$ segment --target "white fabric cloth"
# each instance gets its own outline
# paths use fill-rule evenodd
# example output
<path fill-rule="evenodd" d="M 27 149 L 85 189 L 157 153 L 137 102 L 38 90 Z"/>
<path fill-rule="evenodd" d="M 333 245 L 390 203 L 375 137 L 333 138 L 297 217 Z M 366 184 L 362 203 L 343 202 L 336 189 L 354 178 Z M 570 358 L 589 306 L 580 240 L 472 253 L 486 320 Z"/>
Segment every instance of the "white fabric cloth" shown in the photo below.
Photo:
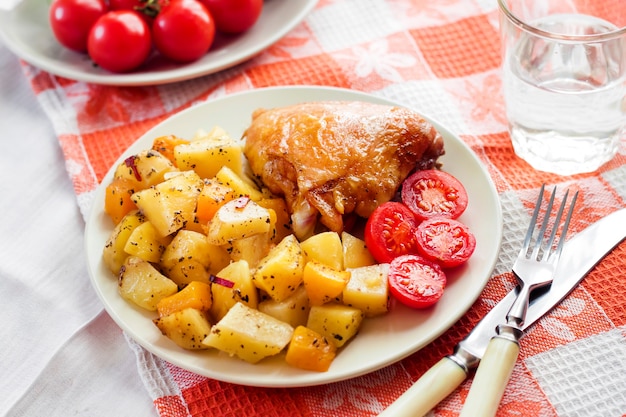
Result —
<path fill-rule="evenodd" d="M 64 165 L 64 159 L 50 122 L 41 109 L 21 70 L 18 58 L 0 41 L 0 203 L 0 316 L 3 322 L 0 333 L 0 416 L 152 416 L 157 415 L 151 400 L 138 375 L 135 357 L 121 331 L 103 310 L 89 280 L 84 257 L 83 242 L 84 225 L 72 186 Z"/>

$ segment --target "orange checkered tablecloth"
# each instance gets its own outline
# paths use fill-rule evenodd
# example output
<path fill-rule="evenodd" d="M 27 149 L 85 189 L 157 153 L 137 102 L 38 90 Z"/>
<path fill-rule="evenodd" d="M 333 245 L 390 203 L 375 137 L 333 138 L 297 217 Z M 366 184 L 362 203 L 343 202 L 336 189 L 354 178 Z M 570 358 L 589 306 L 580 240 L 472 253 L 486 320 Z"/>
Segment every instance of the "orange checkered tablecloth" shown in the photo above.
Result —
<path fill-rule="evenodd" d="M 161 417 L 195 416 L 376 416 L 462 339 L 486 312 L 511 288 L 515 278 L 508 271 L 529 216 L 521 201 L 530 200 L 543 182 L 581 191 L 573 226 L 574 234 L 601 217 L 626 206 L 626 137 L 616 157 L 595 173 L 563 177 L 536 171 L 516 156 L 509 141 L 502 98 L 497 7 L 494 0 L 321 0 L 301 24 L 264 52 L 249 61 L 216 74 L 168 85 L 135 87 L 102 86 L 60 78 L 24 63 L 22 67 L 58 136 L 83 214 L 88 212 L 92 194 L 112 164 L 126 148 L 151 127 L 175 113 L 200 102 L 244 90 L 283 85 L 311 85 L 343 87 L 385 97 L 427 113 L 460 135 L 486 166 L 499 192 L 504 218 L 504 233 L 499 261 L 482 295 L 465 316 L 427 347 L 397 363 L 367 375 L 327 385 L 304 388 L 256 388 L 225 383 L 196 375 L 155 357 L 129 339 L 129 346 L 135 351 L 141 375 Z M 626 416 L 626 256 L 626 244 L 621 243 L 560 306 L 533 326 L 522 340 L 521 353 L 497 416 Z M 469 389 L 471 377 L 433 411 L 436 416 L 457 416 Z"/>

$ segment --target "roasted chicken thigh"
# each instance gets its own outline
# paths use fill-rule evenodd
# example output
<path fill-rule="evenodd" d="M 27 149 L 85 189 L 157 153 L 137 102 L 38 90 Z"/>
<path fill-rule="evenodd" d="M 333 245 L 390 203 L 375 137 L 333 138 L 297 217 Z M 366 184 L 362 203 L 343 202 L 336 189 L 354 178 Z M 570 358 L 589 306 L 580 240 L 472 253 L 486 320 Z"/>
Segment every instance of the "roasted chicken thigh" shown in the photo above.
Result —
<path fill-rule="evenodd" d="M 293 230 L 297 237 L 304 238 L 312 233 L 318 220 L 332 231 L 342 232 L 344 215 L 352 213 L 367 218 L 377 206 L 392 199 L 403 181 L 413 170 L 431 168 L 437 164 L 437 160 L 444 152 L 443 139 L 432 125 L 415 112 L 405 108 L 354 101 L 329 101 L 304 103 L 281 108 L 261 109 L 254 112 L 251 123 L 244 135 L 246 141 L 244 151 L 254 176 L 275 194 L 284 196 L 291 214 Z"/>

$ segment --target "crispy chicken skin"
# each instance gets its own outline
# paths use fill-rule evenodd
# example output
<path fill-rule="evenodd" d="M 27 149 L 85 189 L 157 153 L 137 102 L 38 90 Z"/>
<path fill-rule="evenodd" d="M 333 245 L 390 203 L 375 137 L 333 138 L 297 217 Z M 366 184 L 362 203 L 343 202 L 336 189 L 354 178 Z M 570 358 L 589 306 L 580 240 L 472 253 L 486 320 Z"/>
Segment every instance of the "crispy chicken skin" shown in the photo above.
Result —
<path fill-rule="evenodd" d="M 313 232 L 318 215 L 322 224 L 337 233 L 343 231 L 343 215 L 353 213 L 367 218 L 377 206 L 392 199 L 404 179 L 414 170 L 434 167 L 438 157 L 444 153 L 442 138 L 433 126 L 416 113 L 406 108 L 359 102 L 327 101 L 305 103 L 286 107 L 255 111 L 250 125 L 244 135 L 246 140 L 244 152 L 254 175 L 273 193 L 284 196 L 291 214 L 294 232 L 298 238 L 305 238 Z"/>

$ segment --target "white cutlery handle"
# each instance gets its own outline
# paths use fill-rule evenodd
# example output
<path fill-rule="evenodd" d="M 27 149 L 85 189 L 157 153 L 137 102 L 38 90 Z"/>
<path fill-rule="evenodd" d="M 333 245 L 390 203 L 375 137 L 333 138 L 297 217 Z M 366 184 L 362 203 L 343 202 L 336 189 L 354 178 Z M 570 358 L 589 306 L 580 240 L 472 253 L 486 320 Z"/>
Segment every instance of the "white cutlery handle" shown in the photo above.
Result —
<path fill-rule="evenodd" d="M 503 394 L 516 362 L 519 352 L 519 344 L 511 339 L 499 336 L 495 336 L 491 340 L 481 361 L 477 370 L 468 395 L 461 413 L 459 417 L 482 417 L 495 416 Z"/>
<path fill-rule="evenodd" d="M 430 369 L 403 394 L 382 413 L 378 417 L 421 417 L 427 413 L 451 393 L 466 379 L 467 375 L 463 368 L 449 358 L 444 357 Z"/>

